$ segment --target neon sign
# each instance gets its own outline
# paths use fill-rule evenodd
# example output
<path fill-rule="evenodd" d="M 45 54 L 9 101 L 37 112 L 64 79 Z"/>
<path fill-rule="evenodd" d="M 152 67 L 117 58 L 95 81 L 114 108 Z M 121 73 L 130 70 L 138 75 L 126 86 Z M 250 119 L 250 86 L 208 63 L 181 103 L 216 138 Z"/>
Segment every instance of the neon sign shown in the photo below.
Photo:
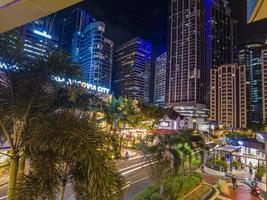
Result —
<path fill-rule="evenodd" d="M 14 70 L 15 71 L 17 69 L 19 68 L 15 65 L 13 66 L 8 65 L 4 63 L 1 63 L 0 61 L 0 69 L 7 70 Z"/>
<path fill-rule="evenodd" d="M 62 78 L 57 76 L 52 76 L 52 79 L 56 81 L 57 82 L 62 83 L 66 83 L 68 85 L 77 85 L 81 87 L 91 91 L 95 91 L 100 93 L 109 94 L 110 90 L 110 89 L 92 84 L 82 81 L 75 80 Z"/>
<path fill-rule="evenodd" d="M 37 30 L 34 30 L 34 33 L 41 36 L 51 39 L 53 37 L 50 35 L 46 33 L 48 32 L 44 31 L 42 32 Z"/>

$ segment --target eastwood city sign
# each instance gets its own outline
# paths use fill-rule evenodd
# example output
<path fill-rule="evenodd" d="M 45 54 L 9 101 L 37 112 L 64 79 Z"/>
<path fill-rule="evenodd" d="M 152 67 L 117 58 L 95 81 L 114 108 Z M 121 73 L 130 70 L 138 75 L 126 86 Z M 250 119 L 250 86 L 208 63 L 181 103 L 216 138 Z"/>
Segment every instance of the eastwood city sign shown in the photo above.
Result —
<path fill-rule="evenodd" d="M 76 85 L 81 87 L 87 90 L 94 92 L 105 94 L 109 94 L 110 90 L 110 89 L 100 86 L 99 86 L 82 81 L 70 79 L 68 78 L 63 78 L 56 76 L 52 76 L 52 80 L 53 80 L 60 83 L 64 83 L 68 85 Z M 16 65 L 12 66 L 0 62 L 0 70 L 6 71 L 10 70 L 15 71 L 19 69 Z"/>
<path fill-rule="evenodd" d="M 68 79 L 63 78 L 56 76 L 52 76 L 52 79 L 60 83 L 64 83 L 68 85 L 77 85 L 88 90 L 100 93 L 109 94 L 110 90 L 110 89 L 103 87 L 88 83 L 83 81 Z"/>

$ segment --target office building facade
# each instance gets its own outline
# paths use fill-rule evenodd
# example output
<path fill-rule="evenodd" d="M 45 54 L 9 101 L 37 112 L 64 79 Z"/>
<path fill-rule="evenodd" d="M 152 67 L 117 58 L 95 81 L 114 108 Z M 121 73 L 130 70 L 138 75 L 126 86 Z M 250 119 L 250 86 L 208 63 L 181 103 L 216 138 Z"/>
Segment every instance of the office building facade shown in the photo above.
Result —
<path fill-rule="evenodd" d="M 262 122 L 262 78 L 261 61 L 262 63 L 261 54 L 262 44 L 258 43 L 254 43 L 256 44 L 248 44 L 241 47 L 238 53 L 238 64 L 241 65 L 245 65 L 247 70 L 247 81 L 248 85 L 247 89 L 248 113 L 248 124 L 258 124 Z"/>
<path fill-rule="evenodd" d="M 166 81 L 166 72 L 167 58 L 167 54 L 166 52 L 160 56 L 156 59 L 155 67 L 155 71 L 154 92 L 154 104 L 158 106 L 165 106 L 165 99 Z"/>
<path fill-rule="evenodd" d="M 219 66 L 216 70 L 215 68 L 210 71 L 210 120 L 216 121 L 220 124 L 224 126 L 228 129 L 245 128 L 247 127 L 247 98 L 246 94 L 247 90 L 246 77 L 246 66 L 242 65 L 238 66 L 237 64 L 227 64 Z"/>
<path fill-rule="evenodd" d="M 55 26 L 53 23 L 54 18 L 53 20 L 54 15 L 40 19 L 36 20 L 25 25 L 19 28 L 18 29 L 19 34 L 23 43 L 25 58 L 26 60 L 30 61 L 38 57 L 43 56 L 47 56 L 54 51 L 59 48 L 59 37 L 55 32 Z"/>
<path fill-rule="evenodd" d="M 72 56 L 73 61 L 79 62 L 80 57 L 80 53 L 82 45 L 82 31 L 92 22 L 96 20 L 88 14 L 88 12 L 84 10 L 77 7 L 70 11 L 71 12 L 64 13 L 64 15 L 63 19 L 59 22 L 60 31 L 60 47 Z"/>
<path fill-rule="evenodd" d="M 264 46 L 261 52 L 262 64 L 262 94 L 263 116 L 263 123 L 265 124 L 267 121 L 267 46 Z"/>
<path fill-rule="evenodd" d="M 83 75 L 83 79 L 88 82 L 95 85 L 105 87 L 111 89 L 111 82 L 113 50 L 113 42 L 104 36 L 105 30 L 105 24 L 102 22 L 96 21 L 98 22 L 92 22 L 82 31 L 80 56 L 79 63 L 80 61 L 81 70 Z"/>
<path fill-rule="evenodd" d="M 224 0 L 209 0 L 205 2 L 205 31 L 206 39 L 205 37 L 206 47 L 206 64 L 208 69 L 216 68 L 218 66 L 225 64 L 234 63 L 235 44 L 234 33 L 235 29 L 234 22 L 231 18 L 231 12 L 228 1 Z"/>
<path fill-rule="evenodd" d="M 168 43 L 168 52 L 166 88 L 166 103 L 168 107 L 191 106 L 196 106 L 198 104 L 204 104 L 206 101 L 205 81 L 207 77 L 207 71 L 205 68 L 205 7 L 204 0 L 190 0 L 192 1 L 184 0 L 170 0 L 169 6 Z"/>
<path fill-rule="evenodd" d="M 135 99 L 139 99 L 145 103 L 149 103 L 150 85 L 150 76 L 152 47 L 151 43 L 141 38 L 137 37 L 119 46 L 115 52 L 115 60 L 113 80 L 113 84 L 112 89 L 116 97 L 117 96 L 124 96 Z"/>

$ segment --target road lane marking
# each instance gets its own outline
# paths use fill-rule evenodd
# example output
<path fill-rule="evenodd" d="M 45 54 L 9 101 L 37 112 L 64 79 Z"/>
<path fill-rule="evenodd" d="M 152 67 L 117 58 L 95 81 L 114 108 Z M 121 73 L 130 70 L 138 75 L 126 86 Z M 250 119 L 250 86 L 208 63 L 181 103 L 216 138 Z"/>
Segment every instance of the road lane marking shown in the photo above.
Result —
<path fill-rule="evenodd" d="M 147 165 L 143 165 L 139 167 L 132 169 L 123 173 L 120 173 L 124 176 L 132 172 L 134 172 L 141 169 L 154 164 L 158 162 L 156 161 L 154 161 L 154 162 L 146 164 Z"/>
<path fill-rule="evenodd" d="M 148 161 L 144 161 L 139 163 L 138 163 L 134 165 L 132 165 L 128 167 L 118 170 L 118 172 L 126 171 L 128 169 L 135 168 L 133 167 L 139 166 L 150 162 Z"/>

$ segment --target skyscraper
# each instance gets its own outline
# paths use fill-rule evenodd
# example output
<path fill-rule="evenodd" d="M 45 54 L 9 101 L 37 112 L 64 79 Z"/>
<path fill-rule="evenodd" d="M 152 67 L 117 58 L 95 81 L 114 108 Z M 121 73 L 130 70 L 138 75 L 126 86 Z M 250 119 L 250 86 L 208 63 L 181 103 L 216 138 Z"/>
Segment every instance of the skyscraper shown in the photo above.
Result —
<path fill-rule="evenodd" d="M 267 46 L 264 46 L 261 52 L 262 64 L 262 96 L 263 112 L 263 123 L 266 123 L 267 121 Z"/>
<path fill-rule="evenodd" d="M 223 64 L 227 64 L 231 63 L 235 60 L 234 49 L 235 51 L 234 26 L 234 22 L 231 18 L 231 12 L 227 0 L 169 0 L 169 22 L 168 52 L 166 102 L 168 106 L 176 107 L 176 109 L 189 107 L 202 108 L 209 103 L 209 70 Z M 199 111 L 195 109 L 196 114 Z"/>
<path fill-rule="evenodd" d="M 155 70 L 155 83 L 154 81 L 155 88 L 154 103 L 159 106 L 164 106 L 165 104 L 165 99 L 166 81 L 166 70 L 167 58 L 167 54 L 166 52 L 160 56 L 156 59 Z"/>
<path fill-rule="evenodd" d="M 77 7 L 75 8 L 69 12 L 65 12 L 64 15 L 63 19 L 59 22 L 61 39 L 60 41 L 60 45 L 62 49 L 63 49 L 67 52 L 72 55 L 73 61 L 74 61 L 78 62 L 80 58 L 81 42 L 81 37 L 82 31 L 92 22 L 96 20 L 88 14 L 88 12 Z"/>
<path fill-rule="evenodd" d="M 114 71 L 113 84 L 112 88 L 115 96 L 125 96 L 127 97 L 141 100 L 148 104 L 149 100 L 150 75 L 151 53 L 152 55 L 152 47 L 151 43 L 140 38 L 137 37 L 125 43 L 118 47 L 118 48 L 115 52 L 115 65 Z"/>
<path fill-rule="evenodd" d="M 201 110 L 205 108 L 205 104 L 208 100 L 208 94 L 207 85 L 208 71 L 205 65 L 205 0 L 169 0 L 169 13 L 168 36 L 168 52 L 167 67 L 166 90 L 166 103 L 168 107 L 173 107 L 177 110 L 182 110 L 186 112 L 187 109 L 190 116 L 198 115 L 199 109 Z"/>
<path fill-rule="evenodd" d="M 210 88 L 211 86 L 210 95 L 210 119 L 218 122 L 223 125 L 228 129 L 246 128 L 247 124 L 247 101 L 246 90 L 247 92 L 246 83 L 246 66 L 244 65 L 239 66 L 236 64 L 229 64 L 225 65 L 222 65 L 210 71 Z"/>
<path fill-rule="evenodd" d="M 205 18 L 206 36 L 205 40 L 206 44 L 206 64 L 208 69 L 216 68 L 218 66 L 225 64 L 234 63 L 235 44 L 234 33 L 235 26 L 234 22 L 231 18 L 231 11 L 227 0 L 206 0 L 205 3 L 205 12 L 206 10 Z"/>
<path fill-rule="evenodd" d="M 262 63 L 261 56 L 261 52 L 262 44 L 256 43 L 252 44 L 247 44 L 240 48 L 238 55 L 238 61 L 239 65 L 245 65 L 247 68 L 247 75 L 248 89 L 247 93 L 248 103 L 248 123 L 252 124 L 255 123 L 261 123 L 262 121 L 262 78 L 261 61 Z"/>
<path fill-rule="evenodd" d="M 40 19 L 36 20 L 25 25 L 19 28 L 18 27 L 19 34 L 21 37 L 24 47 L 25 59 L 30 61 L 31 60 L 39 56 L 46 56 L 50 53 L 57 49 L 59 46 L 59 39 L 58 35 L 55 34 L 55 27 L 53 23 L 54 19 L 53 15 Z"/>
<path fill-rule="evenodd" d="M 104 37 L 105 29 L 105 24 L 102 22 L 96 21 L 98 22 L 92 22 L 82 31 L 81 36 L 81 43 L 80 58 L 79 60 L 84 80 L 88 81 L 89 83 L 104 87 L 111 88 L 111 74 L 112 68 L 113 46 L 113 42 L 110 40 Z"/>

